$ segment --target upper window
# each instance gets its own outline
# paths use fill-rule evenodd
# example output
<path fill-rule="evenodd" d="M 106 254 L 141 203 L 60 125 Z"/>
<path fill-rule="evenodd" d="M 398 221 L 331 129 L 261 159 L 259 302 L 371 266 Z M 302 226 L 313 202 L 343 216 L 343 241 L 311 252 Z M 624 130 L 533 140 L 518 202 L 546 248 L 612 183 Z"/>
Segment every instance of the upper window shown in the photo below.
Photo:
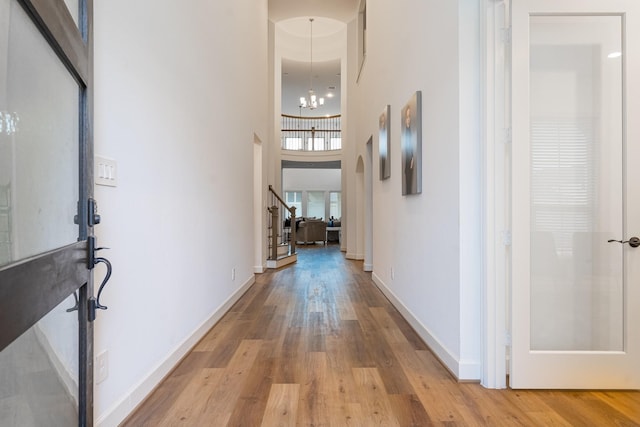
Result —
<path fill-rule="evenodd" d="M 303 142 L 302 138 L 298 137 L 285 137 L 284 140 L 284 144 L 283 148 L 289 150 L 303 150 Z"/>

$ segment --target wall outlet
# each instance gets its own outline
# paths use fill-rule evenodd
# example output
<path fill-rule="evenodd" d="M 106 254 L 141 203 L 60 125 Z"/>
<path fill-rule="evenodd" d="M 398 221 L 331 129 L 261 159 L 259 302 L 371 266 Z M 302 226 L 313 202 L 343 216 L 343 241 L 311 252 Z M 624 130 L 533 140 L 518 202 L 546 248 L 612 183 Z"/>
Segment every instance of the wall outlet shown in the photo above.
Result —
<path fill-rule="evenodd" d="M 95 367 L 95 383 L 98 384 L 104 381 L 108 376 L 108 352 L 109 351 L 105 350 L 96 356 Z"/>
<path fill-rule="evenodd" d="M 393 267 L 391 267 L 390 272 L 390 276 L 393 281 L 395 278 L 395 272 Z"/>
<path fill-rule="evenodd" d="M 236 276 L 236 272 L 235 268 L 232 268 L 231 273 L 231 280 L 234 281 Z"/>

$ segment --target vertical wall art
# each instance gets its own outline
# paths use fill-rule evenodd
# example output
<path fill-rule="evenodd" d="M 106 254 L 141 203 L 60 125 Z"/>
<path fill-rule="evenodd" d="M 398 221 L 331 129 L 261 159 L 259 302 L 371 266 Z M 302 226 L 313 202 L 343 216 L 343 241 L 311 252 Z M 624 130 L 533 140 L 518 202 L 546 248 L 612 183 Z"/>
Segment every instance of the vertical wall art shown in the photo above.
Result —
<path fill-rule="evenodd" d="M 390 157 L 390 107 L 388 104 L 384 109 L 379 119 L 379 150 L 380 172 L 380 180 L 384 180 L 390 177 L 391 164 Z"/>
<path fill-rule="evenodd" d="M 422 143 L 421 126 L 422 115 L 421 110 L 421 91 L 417 91 L 411 98 L 401 111 L 401 125 L 402 177 L 402 195 L 419 194 L 422 190 L 422 161 L 421 147 Z"/>

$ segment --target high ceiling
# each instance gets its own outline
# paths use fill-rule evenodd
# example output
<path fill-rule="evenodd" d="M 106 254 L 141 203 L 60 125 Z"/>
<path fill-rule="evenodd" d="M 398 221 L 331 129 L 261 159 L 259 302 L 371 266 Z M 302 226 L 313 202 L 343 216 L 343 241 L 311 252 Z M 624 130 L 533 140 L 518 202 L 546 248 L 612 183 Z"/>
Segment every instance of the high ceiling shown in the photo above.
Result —
<path fill-rule="evenodd" d="M 347 23 L 354 19 L 357 14 L 357 10 L 360 0 L 269 0 L 269 19 L 274 22 L 297 17 L 306 17 L 313 16 L 330 18 Z"/>
<path fill-rule="evenodd" d="M 340 79 L 341 65 L 339 59 L 318 58 L 327 48 L 321 43 L 331 40 L 333 35 L 343 29 L 345 25 L 356 18 L 360 0 L 269 0 L 269 17 L 281 30 L 280 34 L 290 37 L 291 41 L 300 47 L 301 58 L 288 58 L 283 55 L 282 68 L 282 112 L 290 115 L 317 116 L 340 114 L 341 95 Z M 325 106 L 312 111 L 299 109 L 299 98 L 307 94 L 311 85 L 318 97 L 325 96 Z M 314 52 L 313 75 L 310 74 L 310 50 L 309 45 L 310 27 L 309 18 L 314 18 L 313 31 L 313 48 Z M 333 94 L 329 99 L 328 94 Z"/>
<path fill-rule="evenodd" d="M 283 59 L 282 64 L 282 113 L 291 115 L 314 116 L 335 115 L 340 113 L 341 94 L 340 92 L 341 68 L 340 59 L 313 64 L 313 77 L 310 82 L 310 63 Z M 311 84 L 316 96 L 325 98 L 325 106 L 316 110 L 300 110 L 298 100 L 308 92 Z"/>

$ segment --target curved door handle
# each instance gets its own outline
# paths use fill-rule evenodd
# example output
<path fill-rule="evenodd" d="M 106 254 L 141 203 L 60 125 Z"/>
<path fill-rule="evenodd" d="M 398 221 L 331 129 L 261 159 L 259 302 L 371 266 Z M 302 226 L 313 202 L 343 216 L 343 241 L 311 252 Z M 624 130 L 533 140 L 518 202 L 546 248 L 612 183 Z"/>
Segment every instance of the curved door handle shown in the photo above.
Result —
<path fill-rule="evenodd" d="M 613 242 L 617 242 L 623 244 L 628 243 L 631 247 L 635 248 L 640 246 L 640 238 L 634 236 L 634 237 L 629 238 L 631 239 L 625 241 L 612 239 L 608 240 L 609 243 Z"/>

